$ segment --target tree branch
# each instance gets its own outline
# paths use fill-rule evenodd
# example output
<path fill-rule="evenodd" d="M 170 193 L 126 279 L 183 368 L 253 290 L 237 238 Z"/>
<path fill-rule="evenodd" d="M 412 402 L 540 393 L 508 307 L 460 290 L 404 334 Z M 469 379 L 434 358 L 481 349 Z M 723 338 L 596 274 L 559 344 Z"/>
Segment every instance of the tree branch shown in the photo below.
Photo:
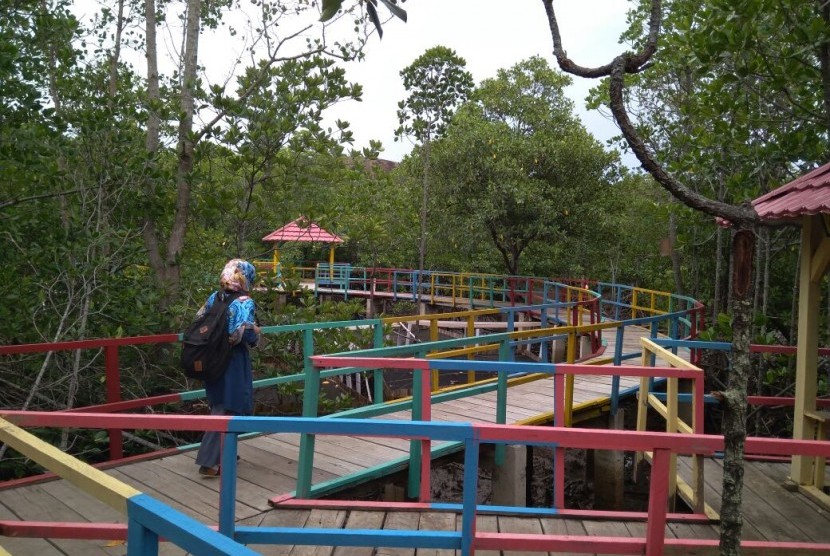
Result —
<path fill-rule="evenodd" d="M 10 206 L 12 206 L 26 202 L 48 198 L 60 197 L 72 194 L 80 193 L 84 191 L 84 188 L 76 188 L 78 189 L 53 193 L 47 193 L 14 199 L 0 202 L 0 210 Z"/>
<path fill-rule="evenodd" d="M 645 170 L 649 172 L 662 186 L 683 203 L 692 208 L 713 216 L 724 218 L 735 224 L 753 224 L 759 221 L 757 213 L 751 207 L 739 206 L 712 200 L 690 189 L 664 170 L 660 164 L 656 162 L 630 120 L 627 113 L 624 101 L 624 78 L 627 65 L 626 58 L 627 54 L 616 57 L 613 63 L 609 86 L 610 98 L 610 106 L 613 116 L 626 140 Z"/>
<path fill-rule="evenodd" d="M 639 53 L 623 53 L 606 65 L 594 68 L 587 68 L 576 64 L 568 57 L 563 48 L 552 0 L 543 0 L 549 23 L 554 44 L 554 53 L 561 69 L 567 73 L 586 78 L 609 77 L 610 107 L 614 118 L 627 142 L 645 170 L 651 174 L 657 182 L 683 203 L 690 207 L 716 217 L 724 218 L 736 225 L 745 226 L 756 224 L 760 221 L 757 213 L 750 206 L 736 206 L 710 199 L 692 190 L 665 171 L 652 155 L 630 119 L 624 102 L 625 73 L 638 73 L 647 67 L 649 61 L 656 51 L 662 20 L 662 0 L 652 0 L 648 34 L 645 44 Z"/>
<path fill-rule="evenodd" d="M 561 69 L 576 76 L 587 78 L 595 78 L 609 76 L 612 71 L 614 62 L 599 67 L 591 68 L 578 65 L 569 58 L 563 47 L 558 24 L 553 6 L 553 0 L 543 0 L 554 45 L 554 54 Z M 647 63 L 656 51 L 662 19 L 662 0 L 652 0 L 649 24 L 649 31 L 645 45 L 639 53 L 628 53 L 625 58 L 626 63 L 625 72 L 630 73 L 637 73 L 645 69 Z"/>

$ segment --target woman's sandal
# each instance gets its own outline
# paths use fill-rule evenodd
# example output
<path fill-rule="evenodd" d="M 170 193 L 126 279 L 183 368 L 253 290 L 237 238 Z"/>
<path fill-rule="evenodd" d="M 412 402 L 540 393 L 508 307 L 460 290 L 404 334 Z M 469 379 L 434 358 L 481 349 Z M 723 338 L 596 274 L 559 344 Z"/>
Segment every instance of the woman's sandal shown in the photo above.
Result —
<path fill-rule="evenodd" d="M 220 476 L 220 466 L 211 467 L 205 466 L 200 466 L 198 471 L 200 475 L 207 477 L 216 477 Z M 237 461 L 240 461 L 241 457 L 237 454 Z"/>
<path fill-rule="evenodd" d="M 220 474 L 220 469 L 218 466 L 214 467 L 200 466 L 199 470 L 199 474 L 206 477 L 218 477 Z"/>

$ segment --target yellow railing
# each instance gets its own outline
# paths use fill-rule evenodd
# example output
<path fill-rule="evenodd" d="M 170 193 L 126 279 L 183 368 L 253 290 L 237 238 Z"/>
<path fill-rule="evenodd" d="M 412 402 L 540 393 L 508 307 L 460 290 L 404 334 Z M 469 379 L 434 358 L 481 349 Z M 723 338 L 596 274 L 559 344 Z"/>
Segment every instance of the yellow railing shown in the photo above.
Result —
<path fill-rule="evenodd" d="M 647 338 L 641 338 L 643 366 L 655 366 L 656 360 L 660 360 L 673 368 L 698 371 L 702 376 L 693 382 L 698 383 L 695 388 L 689 388 L 692 381 L 680 379 L 676 377 L 667 377 L 665 403 L 650 391 L 650 383 L 647 377 L 641 378 L 638 395 L 637 431 L 646 431 L 649 408 L 655 410 L 666 422 L 666 432 L 690 434 L 703 433 L 703 370 Z M 704 477 L 703 456 L 699 454 L 691 455 L 691 485 L 679 476 L 677 466 L 677 455 L 673 454 L 671 458 L 669 479 L 670 511 L 674 510 L 676 500 L 675 493 L 680 495 L 692 508 L 697 513 L 703 513 L 716 520 L 719 515 L 704 500 Z M 637 453 L 635 460 L 635 477 L 639 464 L 645 459 L 651 460 L 652 453 Z M 682 389 L 684 394 L 692 394 L 691 402 L 682 403 L 678 400 Z"/>

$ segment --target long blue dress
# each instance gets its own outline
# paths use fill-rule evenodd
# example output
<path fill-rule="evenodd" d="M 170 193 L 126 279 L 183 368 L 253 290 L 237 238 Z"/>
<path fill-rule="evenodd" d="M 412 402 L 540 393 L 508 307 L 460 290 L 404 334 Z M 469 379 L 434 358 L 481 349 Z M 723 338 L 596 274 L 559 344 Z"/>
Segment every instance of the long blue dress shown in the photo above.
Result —
<path fill-rule="evenodd" d="M 255 346 L 258 339 L 253 327 L 255 320 L 255 303 L 250 297 L 241 296 L 231 302 L 228 311 L 228 334 L 233 345 L 231 357 L 227 370 L 217 380 L 205 383 L 205 388 L 212 415 L 253 415 L 253 402 L 252 367 L 249 346 Z M 221 433 L 207 432 L 204 436 L 195 462 L 202 467 L 215 467 L 220 463 Z M 207 310 L 214 302 L 216 291 L 207 300 L 203 310 Z"/>

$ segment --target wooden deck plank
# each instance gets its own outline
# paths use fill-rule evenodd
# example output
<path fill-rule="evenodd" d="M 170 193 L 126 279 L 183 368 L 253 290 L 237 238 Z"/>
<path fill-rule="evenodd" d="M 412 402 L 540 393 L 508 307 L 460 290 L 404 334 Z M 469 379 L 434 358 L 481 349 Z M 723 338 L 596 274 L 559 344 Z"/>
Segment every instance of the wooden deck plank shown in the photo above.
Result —
<path fill-rule="evenodd" d="M 384 522 L 385 516 L 385 512 L 379 511 L 351 511 L 346 521 L 345 526 L 346 529 L 380 529 Z M 374 552 L 374 547 L 336 547 L 332 556 L 373 556 Z"/>
<path fill-rule="evenodd" d="M 341 510 L 330 510 L 312 509 L 305 524 L 305 528 L 342 528 L 348 513 L 347 511 Z M 334 546 L 316 545 L 296 545 L 291 549 L 290 556 L 331 556 Z"/>
<path fill-rule="evenodd" d="M 108 523 L 126 523 L 126 516 L 114 511 L 111 507 L 88 494 L 67 481 L 50 481 L 42 484 L 42 489 L 59 500 L 71 502 L 72 509 L 84 517 L 84 521 Z"/>
<path fill-rule="evenodd" d="M 401 451 L 406 451 L 408 447 L 408 441 L 404 439 L 379 437 L 342 436 L 333 435 L 324 437 L 328 443 L 339 446 L 347 449 L 375 454 L 386 454 L 390 452 Z M 322 439 L 322 435 L 317 437 Z"/>
<path fill-rule="evenodd" d="M 254 516 L 242 521 L 241 524 L 252 526 L 265 527 L 303 527 L 308 520 L 311 511 L 306 509 L 285 509 L 281 508 Z M 251 548 L 264 556 L 284 556 L 290 553 L 294 546 L 292 545 L 273 545 L 251 544 Z"/>
<path fill-rule="evenodd" d="M 28 487 L 15 489 L 4 493 L 3 502 L 20 520 L 63 522 L 83 522 L 87 520 L 72 508 L 72 500 L 59 500 L 43 489 L 42 485 L 33 485 Z M 119 546 L 108 545 L 108 541 L 86 541 L 62 539 L 48 541 L 61 552 L 69 556 L 100 555 L 120 555 L 123 551 L 123 547 Z"/>
<path fill-rule="evenodd" d="M 525 534 L 543 534 L 543 528 L 539 518 L 506 516 L 498 516 L 498 524 L 499 532 L 507 532 Z M 515 556 L 546 555 L 546 552 L 535 552 L 512 550 L 503 550 L 503 556 Z"/>
<path fill-rule="evenodd" d="M 357 472 L 362 471 L 365 467 L 353 464 L 343 461 L 337 457 L 333 457 L 321 452 L 316 448 L 314 457 L 314 467 L 323 471 L 336 477 L 342 477 Z M 266 442 L 274 444 L 275 448 L 280 450 L 285 456 L 297 460 L 299 459 L 299 447 L 290 443 L 274 437 L 264 437 Z M 318 448 L 323 445 L 323 441 L 319 443 L 315 443 L 315 447 Z"/>
<path fill-rule="evenodd" d="M 618 537 L 630 537 L 634 536 L 624 522 L 606 521 L 589 521 L 585 520 L 583 524 L 587 534 L 591 536 Z"/>
<path fill-rule="evenodd" d="M 427 511 L 422 513 L 419 521 L 418 530 L 425 531 L 455 531 L 455 523 L 456 519 L 455 514 L 447 512 L 439 512 Z M 454 556 L 454 550 L 450 549 L 441 549 L 419 548 L 415 550 L 416 556 Z"/>
<path fill-rule="evenodd" d="M 0 545 L 13 556 L 41 555 L 46 556 L 61 556 L 65 553 L 61 551 L 51 541 L 43 539 L 0 536 Z M 0 502 L 0 519 L 14 521 L 21 520 L 20 516 L 10 509 L 4 503 Z"/>
<path fill-rule="evenodd" d="M 781 503 L 785 500 L 788 493 L 781 488 L 774 498 L 769 496 L 769 490 L 757 481 L 749 481 L 746 475 L 752 473 L 751 465 L 744 467 L 744 488 L 742 494 L 741 512 L 745 521 L 751 522 L 768 540 L 787 541 L 802 541 L 809 537 L 800 528 L 797 523 L 805 516 L 801 516 L 801 512 L 797 512 L 793 515 L 784 515 L 780 514 Z M 830 521 L 824 519 L 823 524 L 824 528 L 830 527 Z M 714 460 L 718 466 L 722 466 L 722 460 Z M 752 477 L 756 480 L 760 477 Z"/>
<path fill-rule="evenodd" d="M 197 488 L 201 486 L 214 491 L 218 499 L 220 481 L 215 477 L 206 477 L 198 475 L 198 468 L 195 464 L 195 452 L 186 452 L 180 456 L 163 458 L 137 464 L 142 465 L 147 464 L 155 466 L 161 477 L 160 483 L 152 486 L 158 490 L 163 492 L 168 482 L 180 482 L 188 487 Z M 245 518 L 270 508 L 261 488 L 243 479 L 237 478 L 236 485 L 237 496 L 236 513 L 236 518 Z M 163 473 L 162 470 L 169 470 L 172 474 Z"/>
<path fill-rule="evenodd" d="M 697 524 L 681 523 L 667 523 L 668 530 L 677 538 L 682 539 L 707 539 L 714 540 L 719 538 L 719 532 L 716 526 L 706 523 Z"/>
<path fill-rule="evenodd" d="M 557 518 L 542 518 L 539 521 L 544 533 L 550 535 L 562 535 L 583 536 L 587 534 L 582 521 L 573 519 Z M 556 556 L 575 556 L 580 553 L 564 552 L 555 552 Z"/>
<path fill-rule="evenodd" d="M 204 486 L 193 484 L 188 481 L 160 481 L 156 472 L 146 471 L 154 477 L 146 483 L 140 481 L 145 475 L 138 468 L 127 471 L 123 469 L 116 469 L 108 471 L 112 476 L 169 505 L 173 508 L 203 522 L 215 523 L 218 518 L 218 497 L 215 491 Z"/>
<path fill-rule="evenodd" d="M 297 459 L 288 457 L 280 451 L 281 445 L 276 445 L 266 439 L 268 437 L 255 437 L 241 442 L 239 451 L 242 461 L 250 460 L 258 465 L 279 469 L 281 473 L 296 479 L 298 471 L 297 468 Z M 312 476 L 313 481 L 318 482 L 329 480 L 340 476 L 315 467 Z M 245 449 L 249 445 L 253 450 Z"/>
<path fill-rule="evenodd" d="M 720 512 L 721 502 L 722 468 L 714 462 L 712 458 L 704 458 L 704 499 L 715 511 Z M 766 538 L 758 529 L 751 520 L 744 519 L 743 528 L 743 538 L 747 540 L 763 540 Z M 678 462 L 685 461 L 688 466 L 688 458 L 678 458 Z"/>
<path fill-rule="evenodd" d="M 390 530 L 418 530 L 421 514 L 417 512 L 387 512 L 382 528 Z M 415 549 L 405 548 L 379 547 L 376 551 L 376 556 L 415 556 Z"/>
<path fill-rule="evenodd" d="M 353 438 L 351 437 L 340 437 L 340 439 L 335 441 L 337 437 L 328 435 L 317 435 L 315 442 L 315 458 L 320 455 L 327 456 L 336 461 L 341 463 L 343 467 L 357 471 L 362 470 L 372 465 L 367 463 L 363 453 L 342 449 L 341 444 L 349 442 L 346 438 Z M 279 439 L 296 447 L 299 451 L 300 439 L 298 435 L 294 435 Z M 275 437 L 269 435 L 268 440 L 273 440 Z"/>
<path fill-rule="evenodd" d="M 498 518 L 496 515 L 486 514 L 476 515 L 476 530 L 480 532 L 499 532 L 498 522 Z M 501 551 L 495 550 L 475 550 L 475 556 L 502 556 Z M 456 521 L 456 530 L 461 530 L 462 522 L 462 515 L 458 513 Z M 456 555 L 460 555 L 460 551 L 456 551 Z"/>

